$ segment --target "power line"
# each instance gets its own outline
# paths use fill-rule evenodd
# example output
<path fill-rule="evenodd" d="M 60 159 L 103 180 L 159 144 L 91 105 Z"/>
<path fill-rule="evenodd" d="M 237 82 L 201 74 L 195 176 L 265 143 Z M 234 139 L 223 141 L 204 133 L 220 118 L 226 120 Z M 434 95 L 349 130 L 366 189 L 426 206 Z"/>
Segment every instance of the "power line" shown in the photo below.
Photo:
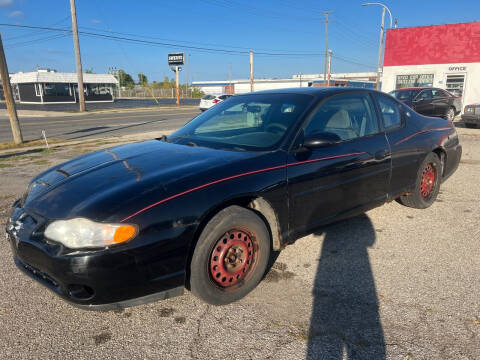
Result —
<path fill-rule="evenodd" d="M 81 26 L 78 28 L 88 30 L 92 30 L 105 33 L 121 35 L 136 37 L 140 38 L 158 40 L 171 41 L 180 43 L 201 45 L 212 46 L 220 46 L 235 49 L 250 50 L 252 47 L 245 47 L 235 46 L 215 43 L 195 42 L 196 41 L 177 40 L 152 36 L 142 35 L 130 33 L 118 32 L 110 30 L 103 30 L 90 27 Z M 271 52 L 286 52 L 287 50 L 272 49 L 264 48 L 257 48 L 256 50 Z M 299 51 L 295 53 L 303 54 L 306 51 Z"/>
<path fill-rule="evenodd" d="M 228 54 L 248 54 L 248 51 L 244 51 L 227 49 L 203 47 L 204 46 L 194 46 L 175 43 L 171 43 L 148 40 L 130 38 L 123 36 L 109 35 L 93 32 L 79 31 L 79 34 L 95 37 L 107 39 L 120 40 L 133 43 L 137 43 L 151 45 L 155 45 L 178 48 L 179 47 L 194 50 L 213 52 Z M 261 51 L 255 53 L 259 55 L 276 56 L 314 56 L 323 55 L 322 53 L 310 52 L 269 52 Z M 24 25 L 0 23 L 0 26 L 16 27 L 34 29 L 56 31 L 70 34 L 71 30 L 67 29 L 37 26 Z"/>
<path fill-rule="evenodd" d="M 30 37 L 39 35 L 45 33 L 45 32 L 41 31 L 43 32 L 34 31 L 36 32 L 33 32 L 16 36 L 10 37 L 5 38 L 5 40 L 9 40 L 8 41 L 17 39 L 22 38 Z M 68 16 L 56 22 L 49 25 L 47 26 L 52 27 L 56 25 L 59 25 L 70 19 L 70 17 Z"/>
<path fill-rule="evenodd" d="M 14 43 L 7 46 L 5 48 L 11 49 L 26 46 L 32 44 L 38 44 L 36 43 L 57 39 L 67 37 L 70 35 L 68 34 L 62 34 L 58 35 L 51 35 L 47 37 L 36 39 L 29 40 L 21 42 Z"/>
<path fill-rule="evenodd" d="M 180 47 L 200 52 L 230 55 L 241 55 L 243 56 L 249 54 L 249 51 L 236 50 L 183 45 L 183 44 L 162 42 L 138 39 L 121 36 L 109 35 L 92 32 L 80 31 L 78 33 L 91 38 L 99 38 L 109 40 L 126 42 L 127 43 L 148 45 L 165 47 L 178 49 Z M 12 44 L 8 47 L 18 47 L 23 46 L 41 41 L 45 41 L 70 36 L 72 32 L 70 29 L 14 24 L 0 23 L 0 26 L 4 26 L 11 27 L 53 31 L 62 32 L 63 34 Z M 276 57 L 293 58 L 309 56 L 324 56 L 324 53 L 320 52 L 295 52 L 289 51 L 277 52 L 255 51 L 255 54 L 259 56 L 270 57 Z M 370 68 L 375 68 L 375 66 L 358 62 L 345 57 L 334 55 L 333 57 L 338 60 L 357 65 Z"/>

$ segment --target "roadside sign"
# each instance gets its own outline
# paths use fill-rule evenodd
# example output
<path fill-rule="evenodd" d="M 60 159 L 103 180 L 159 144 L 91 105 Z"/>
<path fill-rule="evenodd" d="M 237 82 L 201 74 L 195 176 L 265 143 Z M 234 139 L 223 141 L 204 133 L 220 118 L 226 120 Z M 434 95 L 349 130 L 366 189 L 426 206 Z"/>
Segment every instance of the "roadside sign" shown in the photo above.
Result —
<path fill-rule="evenodd" d="M 171 66 L 184 65 L 184 53 L 172 53 L 168 54 L 168 65 Z"/>

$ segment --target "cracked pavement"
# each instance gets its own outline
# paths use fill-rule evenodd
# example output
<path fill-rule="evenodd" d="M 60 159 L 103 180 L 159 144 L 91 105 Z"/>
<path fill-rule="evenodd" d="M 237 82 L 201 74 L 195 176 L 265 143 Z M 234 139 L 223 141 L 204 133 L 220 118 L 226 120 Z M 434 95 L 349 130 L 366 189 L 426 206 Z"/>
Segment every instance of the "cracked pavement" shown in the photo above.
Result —
<path fill-rule="evenodd" d="M 464 152 L 462 162 L 456 173 L 443 184 L 438 200 L 431 208 L 424 210 L 411 209 L 392 202 L 358 217 L 334 224 L 298 241 L 281 252 L 272 268 L 260 285 L 247 297 L 236 303 L 220 307 L 208 305 L 196 299 L 188 291 L 184 296 L 131 308 L 101 313 L 80 310 L 71 306 L 15 268 L 3 229 L 9 205 L 22 193 L 30 178 L 52 165 L 107 144 L 97 144 L 69 146 L 56 151 L 0 160 L 0 236 L 2 245 L 0 255 L 0 359 L 66 358 L 87 359 L 143 359 L 147 358 L 180 359 L 480 359 L 480 233 L 478 217 L 480 210 L 480 129 L 459 129 Z"/>

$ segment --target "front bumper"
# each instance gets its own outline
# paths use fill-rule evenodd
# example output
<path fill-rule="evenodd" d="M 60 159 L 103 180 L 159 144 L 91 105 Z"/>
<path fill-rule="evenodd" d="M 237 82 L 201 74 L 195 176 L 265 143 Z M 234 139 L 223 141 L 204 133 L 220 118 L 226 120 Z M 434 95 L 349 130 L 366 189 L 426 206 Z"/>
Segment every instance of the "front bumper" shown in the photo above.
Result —
<path fill-rule="evenodd" d="M 480 125 L 480 114 L 462 114 L 461 118 L 464 123 L 470 123 Z"/>
<path fill-rule="evenodd" d="M 7 225 L 7 238 L 11 246 L 15 263 L 22 271 L 48 288 L 64 299 L 81 308 L 92 310 L 107 310 L 131 306 L 180 295 L 184 292 L 185 274 L 186 250 L 181 247 L 182 241 L 177 241 L 175 246 L 167 239 L 158 241 L 158 234 L 154 235 L 155 240 L 147 234 L 142 238 L 136 237 L 136 245 L 132 244 L 93 251 L 71 251 L 58 244 L 48 242 L 43 238 L 42 227 L 46 222 L 36 215 L 27 214 L 23 209 L 16 207 Z"/>

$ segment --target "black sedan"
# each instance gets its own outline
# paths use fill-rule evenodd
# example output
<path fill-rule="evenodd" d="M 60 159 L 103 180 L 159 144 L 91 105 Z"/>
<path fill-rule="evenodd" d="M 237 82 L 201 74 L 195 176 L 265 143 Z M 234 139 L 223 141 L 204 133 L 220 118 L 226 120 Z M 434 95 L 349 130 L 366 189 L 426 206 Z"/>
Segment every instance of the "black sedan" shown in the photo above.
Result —
<path fill-rule="evenodd" d="M 398 100 L 406 104 L 419 113 L 426 116 L 431 116 L 442 117 L 450 121 L 453 121 L 456 115 L 460 113 L 461 109 L 461 98 L 454 95 L 442 89 L 427 87 L 416 87 L 414 88 L 405 88 L 395 90 L 389 93 Z"/>
<path fill-rule="evenodd" d="M 14 259 L 19 268 L 70 302 L 87 309 L 109 309 L 134 305 L 182 294 L 185 287 L 204 301 L 217 305 L 230 303 L 248 294 L 264 277 L 270 255 L 326 224 L 364 212 L 394 199 L 407 206 L 426 209 L 435 201 L 441 184 L 457 169 L 461 155 L 461 147 L 455 128 L 446 120 L 421 116 L 391 96 L 371 90 L 339 88 L 305 88 L 260 92 L 232 97 L 198 116 L 170 136 L 95 152 L 54 167 L 33 179 L 23 197 L 15 202 L 6 228 Z"/>

